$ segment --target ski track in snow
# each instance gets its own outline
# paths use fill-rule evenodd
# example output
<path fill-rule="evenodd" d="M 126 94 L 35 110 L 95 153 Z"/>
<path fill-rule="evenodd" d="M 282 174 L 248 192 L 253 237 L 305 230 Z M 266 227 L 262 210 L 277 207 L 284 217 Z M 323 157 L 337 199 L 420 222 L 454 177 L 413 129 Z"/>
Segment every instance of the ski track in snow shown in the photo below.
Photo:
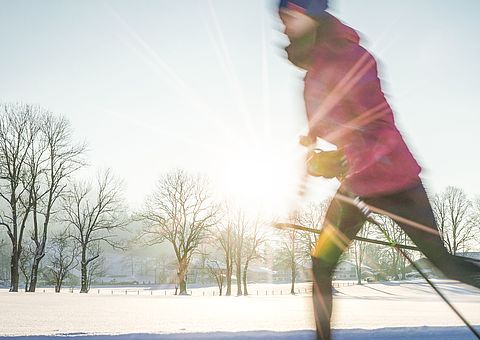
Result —
<path fill-rule="evenodd" d="M 192 289 L 193 296 L 173 296 L 157 291 L 131 289 L 126 296 L 121 289 L 112 295 L 110 288 L 94 289 L 87 295 L 67 292 L 56 294 L 48 291 L 44 293 L 9 293 L 5 290 L 0 290 L 0 339 L 30 340 L 57 339 L 99 340 L 230 339 L 311 339 L 315 337 L 311 303 L 309 294 L 285 295 L 289 290 L 289 285 L 276 285 L 256 284 L 248 288 L 254 295 L 242 297 L 203 296 L 203 292 L 213 292 L 214 288 L 202 288 Z M 336 288 L 333 315 L 334 339 L 475 339 L 468 329 L 439 298 L 426 283 L 409 281 L 368 284 Z M 480 325 L 480 291 L 452 281 L 435 280 L 435 282 L 467 319 L 474 325 Z M 298 288 L 303 292 L 311 284 L 298 284 Z"/>

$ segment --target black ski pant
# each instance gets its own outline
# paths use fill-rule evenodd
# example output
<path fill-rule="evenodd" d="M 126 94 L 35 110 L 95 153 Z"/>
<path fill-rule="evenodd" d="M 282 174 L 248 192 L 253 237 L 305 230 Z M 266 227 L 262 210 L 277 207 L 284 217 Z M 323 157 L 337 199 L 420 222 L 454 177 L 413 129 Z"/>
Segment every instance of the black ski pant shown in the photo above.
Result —
<path fill-rule="evenodd" d="M 367 218 L 356 206 L 339 198 L 348 195 L 340 188 L 331 203 L 327 211 L 323 227 L 316 246 L 312 254 L 312 265 L 314 281 L 313 286 L 313 303 L 317 333 L 317 339 L 331 339 L 330 325 L 332 309 L 332 274 L 340 257 L 350 244 L 354 236 L 358 233 Z M 362 201 L 372 206 L 423 225 L 434 232 L 396 221 L 428 259 L 449 278 L 458 280 L 476 287 L 480 289 L 480 265 L 461 257 L 450 255 L 444 246 L 437 229 L 432 209 L 423 185 L 419 181 L 418 185 L 410 189 L 397 193 L 376 197 L 362 198 Z"/>

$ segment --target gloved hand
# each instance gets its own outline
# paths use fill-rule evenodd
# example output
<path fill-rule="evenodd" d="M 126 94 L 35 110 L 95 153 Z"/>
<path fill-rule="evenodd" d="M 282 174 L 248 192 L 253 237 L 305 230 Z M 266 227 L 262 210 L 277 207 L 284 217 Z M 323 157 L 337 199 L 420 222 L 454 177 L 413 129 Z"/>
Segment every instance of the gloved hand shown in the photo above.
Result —
<path fill-rule="evenodd" d="M 315 145 L 316 143 L 316 137 L 315 137 L 308 135 L 301 135 L 299 139 L 299 143 L 303 146 L 307 147 L 311 147 Z"/>
<path fill-rule="evenodd" d="M 333 151 L 312 151 L 309 153 L 306 161 L 307 171 L 309 175 L 317 177 L 333 178 L 336 177 L 340 179 L 345 175 L 347 169 L 345 156 L 344 156 L 343 152 L 339 150 Z"/>

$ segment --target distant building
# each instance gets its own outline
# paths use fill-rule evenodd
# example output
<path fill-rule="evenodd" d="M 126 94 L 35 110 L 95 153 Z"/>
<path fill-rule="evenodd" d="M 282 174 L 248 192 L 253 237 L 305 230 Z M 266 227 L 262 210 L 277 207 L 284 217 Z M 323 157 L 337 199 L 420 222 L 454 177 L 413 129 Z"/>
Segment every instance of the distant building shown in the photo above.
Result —
<path fill-rule="evenodd" d="M 333 276 L 333 280 L 356 280 L 357 278 L 356 265 L 353 261 L 343 260 L 338 263 Z M 374 270 L 370 267 L 362 264 L 361 268 L 362 274 L 362 278 L 368 277 L 370 276 L 374 276 Z"/>
<path fill-rule="evenodd" d="M 442 274 L 427 258 L 423 257 L 413 262 L 427 277 L 442 277 Z M 406 273 L 407 278 L 418 278 L 422 276 L 415 270 L 415 269 L 412 265 L 408 265 L 406 268 L 407 275 Z"/>
<path fill-rule="evenodd" d="M 430 277 L 444 277 L 441 271 L 436 268 L 428 259 L 423 257 L 415 261 L 415 264 L 421 269 L 423 273 Z M 469 258 L 480 261 L 480 252 L 462 252 L 455 255 L 459 256 Z M 406 271 L 412 272 L 412 276 L 416 276 L 415 270 L 412 266 L 408 266 Z"/>

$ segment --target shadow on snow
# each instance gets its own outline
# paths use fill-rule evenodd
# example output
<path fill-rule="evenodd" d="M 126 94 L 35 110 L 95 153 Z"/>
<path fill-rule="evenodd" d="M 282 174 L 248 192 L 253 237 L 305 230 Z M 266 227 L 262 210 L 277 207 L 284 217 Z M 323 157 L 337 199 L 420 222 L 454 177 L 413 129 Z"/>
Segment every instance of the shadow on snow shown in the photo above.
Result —
<path fill-rule="evenodd" d="M 316 336 L 313 330 L 299 330 L 282 332 L 266 331 L 217 332 L 203 333 L 147 334 L 138 333 L 134 334 L 110 335 L 91 335 L 84 333 L 72 333 L 47 336 L 27 336 L 5 337 L 0 336 L 0 340 L 4 339 L 21 340 L 47 340 L 67 338 L 70 340 L 163 340 L 204 339 L 234 339 L 239 340 L 256 339 L 311 340 Z M 460 340 L 473 339 L 474 337 L 467 327 L 399 327 L 397 328 L 386 328 L 370 330 L 362 329 L 346 329 L 334 330 L 333 334 L 336 340 L 371 339 L 407 339 L 420 340 L 437 338 L 440 339 L 456 339 Z M 480 330 L 480 326 L 476 327 Z"/>

